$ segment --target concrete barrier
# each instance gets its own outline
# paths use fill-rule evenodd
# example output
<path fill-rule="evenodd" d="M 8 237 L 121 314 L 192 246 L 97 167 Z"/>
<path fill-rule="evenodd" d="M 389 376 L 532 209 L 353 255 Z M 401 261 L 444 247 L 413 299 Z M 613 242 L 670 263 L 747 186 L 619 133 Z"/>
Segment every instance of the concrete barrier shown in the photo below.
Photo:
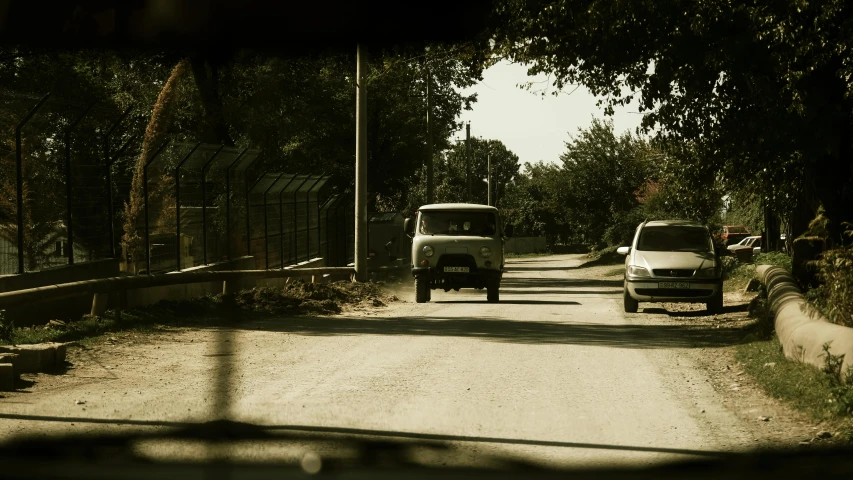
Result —
<path fill-rule="evenodd" d="M 17 377 L 21 373 L 17 363 L 19 363 L 17 359 L 18 355 L 13 353 L 0 353 L 0 364 L 9 364 L 13 365 L 14 369 L 14 375 Z"/>
<path fill-rule="evenodd" d="M 211 282 L 189 283 L 185 284 L 151 287 L 128 290 L 126 294 L 125 307 L 130 308 L 137 308 L 155 304 L 163 300 L 178 301 L 201 297 L 205 295 L 222 293 L 223 281 L 213 281 Z M 255 268 L 255 261 L 253 256 L 245 256 L 229 261 L 191 268 L 182 270 L 182 272 L 202 272 L 232 270 L 246 270 Z M 235 291 L 244 288 L 249 288 L 254 279 L 247 279 L 236 281 Z"/>
<path fill-rule="evenodd" d="M 66 348 L 64 344 L 50 343 L 42 344 L 19 345 L 13 346 L 0 346 L 0 355 L 5 354 L 16 354 L 10 359 L 16 373 L 46 373 L 53 372 L 59 368 L 65 361 Z"/>
<path fill-rule="evenodd" d="M 119 260 L 109 259 L 82 263 L 20 274 L 4 275 L 0 276 L 0 292 L 10 292 L 40 287 L 44 285 L 52 285 L 119 276 Z M 7 308 L 5 312 L 5 318 L 14 322 L 16 326 L 29 326 L 43 324 L 52 319 L 75 320 L 84 314 L 89 313 L 92 297 L 86 294 L 77 294 L 70 296 L 59 296 L 52 299 L 31 303 L 27 305 Z"/>
<path fill-rule="evenodd" d="M 512 237 L 507 239 L 504 245 L 504 253 L 523 254 L 546 252 L 546 237 Z"/>
<path fill-rule="evenodd" d="M 9 391 L 14 390 L 15 381 L 17 377 L 14 372 L 14 366 L 10 363 L 0 363 L 0 391 Z"/>
<path fill-rule="evenodd" d="M 830 354 L 837 356 L 844 356 L 841 372 L 843 381 L 844 375 L 853 364 L 853 329 L 831 323 L 807 303 L 794 277 L 783 268 L 765 265 L 756 268 L 757 276 L 767 289 L 769 307 L 774 316 L 775 330 L 782 346 L 784 355 L 789 359 L 810 364 L 820 369 L 824 369 L 826 364 L 824 345 L 828 343 Z"/>
<path fill-rule="evenodd" d="M 313 275 L 307 275 L 304 277 L 278 278 L 249 279 L 243 286 L 243 288 L 262 287 L 274 287 L 283 288 L 288 282 L 292 282 L 298 278 L 301 278 L 309 282 L 316 280 Z M 288 270 L 306 268 L 320 268 L 325 266 L 325 258 L 319 257 L 290 266 L 284 268 L 284 270 Z"/>

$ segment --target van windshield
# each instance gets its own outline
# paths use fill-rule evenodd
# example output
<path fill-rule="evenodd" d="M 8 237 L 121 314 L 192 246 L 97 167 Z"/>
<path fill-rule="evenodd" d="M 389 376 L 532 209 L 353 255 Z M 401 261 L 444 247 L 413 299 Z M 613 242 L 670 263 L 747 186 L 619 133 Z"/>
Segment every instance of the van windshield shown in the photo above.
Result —
<path fill-rule="evenodd" d="M 418 229 L 420 234 L 429 235 L 459 235 L 492 236 L 496 234 L 496 217 L 494 213 L 473 211 L 421 211 Z"/>
<path fill-rule="evenodd" d="M 706 252 L 711 249 L 711 243 L 707 230 L 701 227 L 687 226 L 653 226 L 643 228 L 638 241 L 637 250 L 646 251 L 679 251 Z"/>

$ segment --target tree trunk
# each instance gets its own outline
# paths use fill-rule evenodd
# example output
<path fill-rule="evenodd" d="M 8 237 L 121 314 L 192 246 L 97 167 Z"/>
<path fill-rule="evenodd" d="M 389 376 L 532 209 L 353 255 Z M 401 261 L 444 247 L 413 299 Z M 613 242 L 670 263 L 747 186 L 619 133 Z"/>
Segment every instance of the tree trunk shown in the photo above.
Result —
<path fill-rule="evenodd" d="M 208 143 L 218 143 L 234 147 L 235 143 L 231 137 L 224 117 L 222 105 L 218 90 L 218 82 L 219 70 L 216 63 L 209 62 L 199 55 L 195 55 L 190 58 L 196 86 L 199 92 L 205 112 L 201 141 Z M 208 66 L 210 66 L 210 72 L 208 72 Z"/>

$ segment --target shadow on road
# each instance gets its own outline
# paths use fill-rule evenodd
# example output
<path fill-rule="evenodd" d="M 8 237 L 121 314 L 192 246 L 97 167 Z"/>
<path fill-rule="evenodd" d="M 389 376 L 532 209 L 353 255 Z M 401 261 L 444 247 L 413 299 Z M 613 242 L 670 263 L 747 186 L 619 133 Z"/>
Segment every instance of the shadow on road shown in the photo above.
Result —
<path fill-rule="evenodd" d="M 500 300 L 499 304 L 524 305 L 582 305 L 578 302 L 574 301 L 562 301 L 540 300 L 520 300 L 511 299 L 507 300 Z M 442 304 L 488 304 L 487 300 L 443 300 L 439 301 L 434 301 L 431 303 Z M 501 293 L 505 293 L 502 289 Z"/>
<path fill-rule="evenodd" d="M 602 346 L 633 349 L 722 347 L 747 342 L 748 327 L 713 328 L 700 326 L 564 323 L 490 317 L 467 318 L 405 317 L 379 318 L 317 317 L 292 317 L 262 321 L 263 329 L 267 331 L 300 335 L 332 336 L 337 335 L 380 335 L 460 337 L 500 342 L 552 345 L 556 344 Z"/>
<path fill-rule="evenodd" d="M 643 314 L 664 314 L 673 317 L 700 317 L 709 315 L 704 309 L 700 310 L 686 311 L 670 311 L 661 307 L 654 307 L 644 308 L 641 302 L 639 311 Z M 741 303 L 741 304 L 725 306 L 723 307 L 722 314 L 742 312 L 748 311 L 748 303 Z"/>
<path fill-rule="evenodd" d="M 507 287 L 511 288 L 515 287 L 532 288 L 566 288 L 593 287 L 617 287 L 622 288 L 625 282 L 621 278 L 612 280 L 596 279 L 547 278 L 545 277 L 504 277 L 501 282 L 501 288 Z"/>
<path fill-rule="evenodd" d="M 604 290 L 582 290 L 540 289 L 510 289 L 500 288 L 500 294 L 538 295 L 546 294 L 551 295 L 622 295 L 622 289 Z"/>
<path fill-rule="evenodd" d="M 259 432 L 286 432 L 324 435 L 324 437 L 312 439 L 329 441 L 336 439 L 325 435 L 343 436 L 376 437 L 429 441 L 525 445 L 570 448 L 593 449 L 662 453 L 718 457 L 732 455 L 728 452 L 658 447 L 601 444 L 574 442 L 505 438 L 495 437 L 453 435 L 398 431 L 303 425 L 261 425 L 233 424 L 237 426 L 243 425 L 246 432 L 256 434 L 248 438 L 254 438 Z M 184 428 L 215 427 L 215 423 L 197 423 L 151 420 L 111 419 L 103 418 L 75 417 L 11 414 L 0 414 L 0 418 L 14 420 L 93 424 L 103 424 Z M 265 440 L 270 441 L 276 438 L 261 436 Z M 301 437 L 297 440 L 304 441 L 312 438 Z M 207 428 L 213 433 L 213 428 Z M 287 440 L 288 436 L 280 439 Z"/>
<path fill-rule="evenodd" d="M 516 266 L 512 264 L 507 264 L 504 269 L 505 272 L 526 271 L 567 271 L 578 267 L 556 266 Z"/>

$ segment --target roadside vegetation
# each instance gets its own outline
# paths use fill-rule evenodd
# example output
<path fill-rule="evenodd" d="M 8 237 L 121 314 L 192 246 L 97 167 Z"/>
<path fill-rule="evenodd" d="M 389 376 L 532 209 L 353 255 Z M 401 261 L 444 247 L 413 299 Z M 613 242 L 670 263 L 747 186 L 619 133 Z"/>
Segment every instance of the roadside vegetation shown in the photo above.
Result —
<path fill-rule="evenodd" d="M 757 328 L 752 331 L 751 341 L 738 345 L 735 350 L 735 357 L 743 365 L 745 370 L 768 395 L 807 413 L 813 420 L 830 422 L 841 436 L 840 441 L 853 443 L 853 372 L 840 373 L 843 358 L 830 354 L 826 345 L 826 362 L 822 370 L 811 365 L 786 358 L 782 352 L 782 347 L 774 332 L 772 315 L 768 308 L 765 286 L 760 285 L 756 296 L 749 305 L 749 315 L 755 319 Z M 791 271 L 791 259 L 785 253 L 760 254 L 753 264 L 739 264 L 733 257 L 726 257 L 724 264 L 726 277 L 732 289 L 742 288 L 754 277 L 755 267 L 759 265 L 775 265 Z M 822 266 L 818 270 L 822 272 L 828 267 Z M 814 296 L 814 289 L 808 293 Z"/>
<path fill-rule="evenodd" d="M 783 356 L 781 345 L 774 335 L 770 340 L 747 343 L 737 347 L 735 355 L 746 371 L 768 395 L 784 402 L 807 414 L 816 421 L 825 421 L 833 424 L 840 435 L 839 441 L 853 442 L 853 382 L 853 377 L 849 376 L 846 383 L 839 380 L 838 370 L 840 362 L 838 357 L 827 355 L 827 362 L 824 369 L 820 370 L 810 365 L 790 360 Z"/>
<path fill-rule="evenodd" d="M 541 251 L 543 252 L 525 253 L 526 254 L 506 253 L 504 257 L 510 259 L 525 258 L 533 258 L 552 255 L 552 253 L 548 251 Z"/>
<path fill-rule="evenodd" d="M 396 296 L 388 294 L 379 283 L 334 282 L 329 284 L 315 284 L 298 281 L 288 284 L 284 288 L 264 287 L 243 290 L 231 296 L 211 295 L 181 302 L 163 301 L 149 307 L 124 310 L 118 319 L 114 311 L 108 311 L 104 317 L 84 316 L 80 321 L 68 322 L 53 320 L 42 326 L 18 327 L 6 322 L 0 322 L 0 341 L 12 344 L 24 344 L 75 341 L 121 331 L 152 331 L 162 327 L 201 327 L 215 325 L 225 325 L 254 319 L 285 315 L 327 315 L 341 313 L 346 306 L 364 305 L 369 308 L 378 308 L 398 300 Z"/>

